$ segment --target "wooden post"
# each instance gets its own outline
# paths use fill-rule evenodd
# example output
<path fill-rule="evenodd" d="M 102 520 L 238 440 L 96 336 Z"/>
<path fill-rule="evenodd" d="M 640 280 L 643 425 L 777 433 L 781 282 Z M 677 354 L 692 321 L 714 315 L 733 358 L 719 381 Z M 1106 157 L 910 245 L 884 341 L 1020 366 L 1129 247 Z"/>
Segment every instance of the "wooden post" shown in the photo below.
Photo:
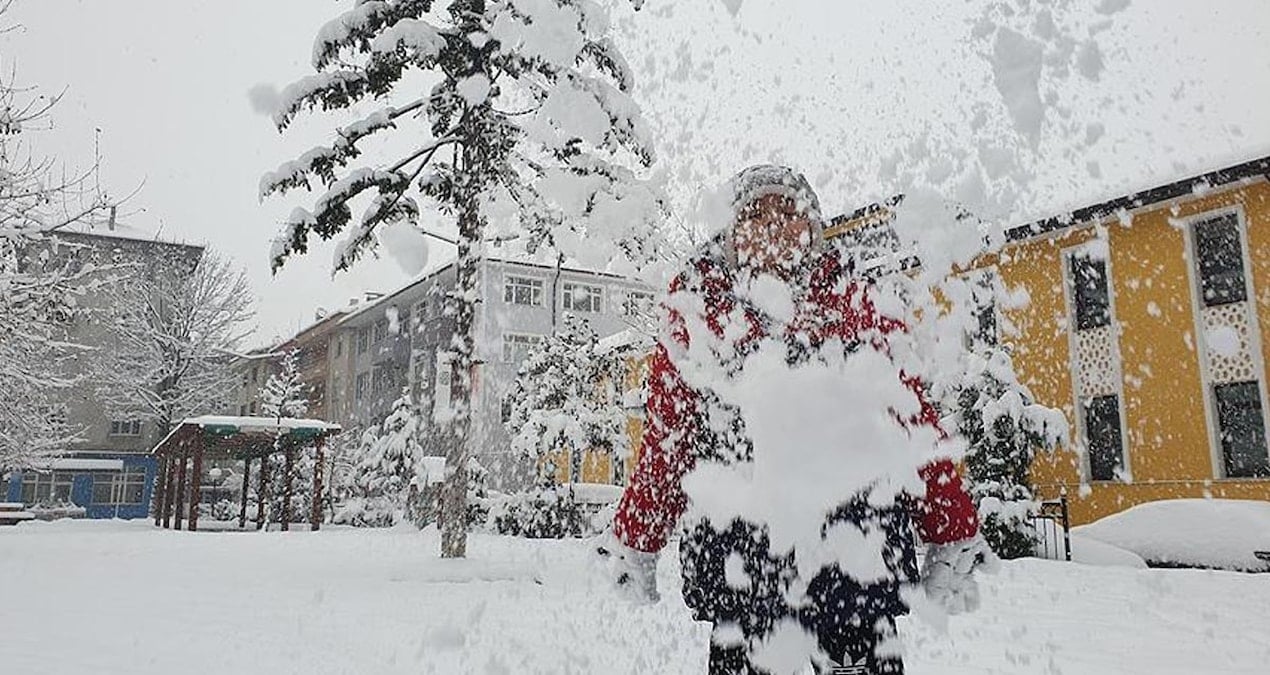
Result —
<path fill-rule="evenodd" d="M 283 483 L 283 509 L 281 529 L 288 532 L 292 516 L 293 477 L 294 457 L 294 443 L 288 442 L 285 453 Z"/>
<path fill-rule="evenodd" d="M 240 505 L 239 524 L 239 529 L 245 529 L 248 499 L 251 461 L 251 457 L 244 458 L 244 470 L 242 480 L 241 501 Z"/>
<path fill-rule="evenodd" d="M 189 531 L 197 531 L 197 527 L 201 500 L 201 483 L 203 462 L 204 444 L 201 430 L 197 430 L 194 441 L 192 476 L 190 481 L 191 487 L 189 506 Z"/>
<path fill-rule="evenodd" d="M 324 459 L 324 437 L 319 437 L 316 442 L 315 453 L 315 461 L 312 491 L 311 516 L 310 521 L 312 531 L 318 531 L 322 520 L 321 516 L 323 483 L 322 478 Z"/>
<path fill-rule="evenodd" d="M 257 493 L 258 498 L 257 503 L 256 527 L 257 531 L 268 526 L 265 522 L 265 508 L 267 499 L 269 456 L 266 454 L 261 460 Z"/>
<path fill-rule="evenodd" d="M 159 454 L 156 476 L 156 484 L 152 500 L 155 505 L 154 510 L 154 523 L 156 527 L 161 526 L 163 522 L 163 518 L 167 507 L 167 495 L 166 491 L 168 479 L 167 472 L 168 460 L 166 454 Z"/>
<path fill-rule="evenodd" d="M 163 527 L 169 529 L 171 528 L 172 515 L 174 504 L 176 468 L 176 457 L 169 450 L 166 455 L 165 470 L 166 477 L 164 489 L 163 502 Z"/>
<path fill-rule="evenodd" d="M 179 460 L 175 498 L 175 518 L 174 529 L 181 530 L 184 516 L 185 497 L 186 487 L 186 457 L 184 451 L 183 443 Z"/>

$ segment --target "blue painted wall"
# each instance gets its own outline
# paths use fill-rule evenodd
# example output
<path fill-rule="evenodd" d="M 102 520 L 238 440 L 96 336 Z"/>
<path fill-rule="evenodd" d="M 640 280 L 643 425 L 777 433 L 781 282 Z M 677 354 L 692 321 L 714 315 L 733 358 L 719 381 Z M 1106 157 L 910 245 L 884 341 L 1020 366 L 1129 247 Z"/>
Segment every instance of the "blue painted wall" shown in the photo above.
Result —
<path fill-rule="evenodd" d="M 146 470 L 141 504 L 96 504 L 92 502 L 94 479 L 108 480 L 118 472 L 73 472 L 71 496 L 73 502 L 86 508 L 86 518 L 103 519 L 114 518 L 131 519 L 148 517 L 157 468 L 157 461 L 154 457 L 122 454 L 95 454 L 88 455 L 70 455 L 74 457 L 85 457 L 97 459 L 121 459 L 125 468 L 142 467 Z M 21 501 L 22 472 L 13 472 L 10 478 L 6 501 Z"/>

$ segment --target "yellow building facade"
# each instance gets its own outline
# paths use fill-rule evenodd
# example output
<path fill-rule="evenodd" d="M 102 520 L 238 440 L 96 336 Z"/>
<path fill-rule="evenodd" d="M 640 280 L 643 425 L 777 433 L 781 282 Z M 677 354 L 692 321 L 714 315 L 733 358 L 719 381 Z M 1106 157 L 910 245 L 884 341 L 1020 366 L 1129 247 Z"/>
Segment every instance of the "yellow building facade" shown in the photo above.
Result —
<path fill-rule="evenodd" d="M 1031 301 L 1004 314 L 1018 334 L 1002 338 L 1011 346 L 1017 373 L 1039 402 L 1065 411 L 1072 431 L 1071 445 L 1054 453 L 1042 453 L 1033 466 L 1033 480 L 1042 498 L 1053 498 L 1066 489 L 1074 523 L 1085 523 L 1150 500 L 1203 497 L 1270 500 L 1270 458 L 1267 454 L 1267 360 L 1270 343 L 1270 161 L 1267 157 L 1079 210 L 1067 216 L 1012 229 L 1001 253 L 980 262 L 1008 287 L 1025 289 Z"/>

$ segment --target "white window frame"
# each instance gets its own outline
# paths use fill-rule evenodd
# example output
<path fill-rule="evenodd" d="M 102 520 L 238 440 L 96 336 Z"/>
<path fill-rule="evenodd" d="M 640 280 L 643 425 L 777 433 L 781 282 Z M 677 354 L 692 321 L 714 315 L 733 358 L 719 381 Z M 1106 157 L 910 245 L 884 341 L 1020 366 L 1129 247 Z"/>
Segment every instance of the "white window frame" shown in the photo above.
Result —
<path fill-rule="evenodd" d="M 626 293 L 622 307 L 622 315 L 629 317 L 639 316 L 643 312 L 650 311 L 655 301 L 655 295 L 651 292 L 635 290 L 631 290 Z M 642 299 L 638 303 L 637 298 Z"/>
<path fill-rule="evenodd" d="M 541 343 L 544 338 L 543 335 L 537 334 L 508 332 L 504 332 L 502 338 L 502 362 L 507 363 L 520 364 L 527 356 L 527 351 L 534 346 Z M 525 351 L 525 355 L 518 359 L 515 356 L 514 350 L 521 345 Z"/>
<path fill-rule="evenodd" d="M 1060 249 L 1059 261 L 1063 281 L 1064 305 L 1067 311 L 1066 324 L 1069 346 L 1068 362 L 1076 425 L 1075 436 L 1084 448 L 1081 454 L 1081 480 L 1087 484 L 1111 485 L 1133 483 L 1132 459 L 1130 450 L 1131 440 L 1128 430 L 1123 369 L 1120 346 L 1120 328 L 1117 317 L 1116 288 L 1111 260 L 1110 234 L 1106 239 L 1107 255 L 1104 261 L 1107 282 L 1109 325 L 1115 348 L 1112 358 L 1118 388 L 1116 392 L 1121 436 L 1121 451 L 1123 462 L 1121 477 L 1110 481 L 1092 479 L 1085 421 L 1084 403 L 1079 392 L 1080 374 L 1076 358 L 1077 353 L 1077 317 L 1076 313 L 1074 280 L 1071 274 L 1070 256 L 1082 254 L 1098 239 L 1096 234 L 1083 242 Z"/>
<path fill-rule="evenodd" d="M 503 291 L 503 299 L 505 304 L 533 307 L 543 307 L 545 298 L 545 283 L 543 279 L 537 277 L 511 274 L 506 274 L 504 278 Z M 528 289 L 530 302 L 518 302 L 517 297 L 517 292 Z"/>
<path fill-rule="evenodd" d="M 146 482 L 146 471 L 144 467 L 133 466 L 125 468 L 121 471 L 107 473 L 99 472 L 93 474 L 92 503 L 104 505 L 119 506 L 138 505 L 144 503 L 144 494 Z M 98 480 L 108 479 L 110 483 L 109 488 L 110 496 L 108 501 L 97 501 Z M 128 499 L 130 488 L 140 490 L 135 501 Z"/>
<path fill-rule="evenodd" d="M 1208 362 L 1207 348 L 1203 331 L 1204 322 L 1202 312 L 1206 306 L 1202 296 L 1202 279 L 1200 275 L 1194 236 L 1194 227 L 1196 223 L 1233 214 L 1237 217 L 1244 274 L 1247 306 L 1249 311 L 1250 341 L 1249 349 L 1258 378 L 1263 418 L 1270 435 L 1270 403 L 1267 399 L 1266 369 L 1263 357 L 1258 302 L 1253 283 L 1253 270 L 1248 239 L 1248 221 L 1242 205 L 1235 205 L 1211 209 L 1169 221 L 1183 231 L 1184 249 L 1191 299 L 1194 352 L 1198 361 L 1213 480 L 1266 480 L 1246 477 L 1231 478 L 1226 475 L 1225 459 L 1221 444 L 1216 396 Z M 1270 449 L 1270 437 L 1266 445 Z"/>
<path fill-rule="evenodd" d="M 578 281 L 564 281 L 561 285 L 561 307 L 567 311 L 594 313 L 603 313 L 604 299 L 604 286 Z M 587 299 L 587 305 L 586 309 L 580 309 L 574 296 L 578 289 L 582 289 Z"/>

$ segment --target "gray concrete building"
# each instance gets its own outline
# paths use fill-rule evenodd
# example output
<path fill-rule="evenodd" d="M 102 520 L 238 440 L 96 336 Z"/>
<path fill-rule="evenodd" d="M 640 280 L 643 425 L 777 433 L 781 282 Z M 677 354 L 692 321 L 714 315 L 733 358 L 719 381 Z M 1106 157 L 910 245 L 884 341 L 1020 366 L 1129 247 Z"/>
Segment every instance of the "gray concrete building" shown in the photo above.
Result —
<path fill-rule="evenodd" d="M 551 333 L 567 312 L 584 317 L 601 338 L 627 330 L 653 297 L 649 287 L 624 277 L 579 268 L 488 258 L 481 262 L 478 273 L 479 297 L 475 325 L 477 371 L 474 378 L 472 454 L 490 473 L 491 486 L 508 488 L 522 485 L 533 472 L 526 462 L 510 455 L 510 442 L 503 425 L 502 400 L 530 346 Z M 451 372 L 444 353 L 454 332 L 454 319 L 444 314 L 445 296 L 456 286 L 453 262 L 431 272 L 397 291 L 347 309 L 330 350 L 329 404 L 332 418 L 348 428 L 362 428 L 383 419 L 406 387 L 410 387 L 432 416 L 450 405 Z M 445 450 L 434 437 L 429 452 L 444 454 Z"/>
<path fill-rule="evenodd" d="M 82 515 L 92 518 L 146 517 L 155 473 L 155 462 L 148 454 L 163 432 L 147 421 L 112 415 L 103 395 L 88 377 L 98 355 L 118 348 L 97 311 L 111 301 L 103 292 L 88 292 L 77 300 L 84 311 L 67 329 L 66 342 L 80 346 L 80 354 L 68 364 L 65 376 L 85 378 L 83 383 L 60 392 L 58 403 L 69 428 L 77 431 L 78 441 L 64 449 L 64 455 L 8 476 L 7 494 L 0 493 L 0 499 L 29 503 L 63 503 L 83 507 Z M 156 235 L 117 224 L 107 228 L 89 230 L 78 226 L 50 232 L 25 252 L 26 263 L 77 272 L 89 266 L 90 276 L 108 278 L 165 274 L 187 274 L 198 264 L 204 247 L 159 239 Z"/>

